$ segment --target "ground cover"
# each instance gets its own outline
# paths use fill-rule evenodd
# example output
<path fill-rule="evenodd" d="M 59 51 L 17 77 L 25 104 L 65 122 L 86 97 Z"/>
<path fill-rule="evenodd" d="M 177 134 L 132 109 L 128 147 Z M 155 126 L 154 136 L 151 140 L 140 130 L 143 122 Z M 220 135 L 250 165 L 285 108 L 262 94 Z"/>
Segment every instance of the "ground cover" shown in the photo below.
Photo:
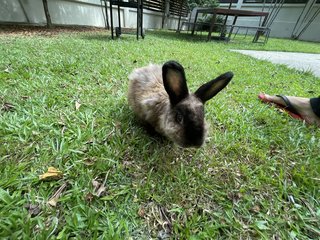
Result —
<path fill-rule="evenodd" d="M 271 38 L 266 45 L 252 43 L 248 40 L 236 40 L 229 43 L 215 42 L 206 42 L 204 36 L 192 37 L 172 32 L 150 31 L 144 40 L 136 41 L 134 36 L 124 36 L 114 42 L 106 31 L 51 31 L 27 31 L 3 32 L 0 36 L 0 235 L 1 239 L 65 239 L 73 237 L 80 239 L 145 239 L 154 238 L 207 239 L 226 238 L 245 239 L 249 238 L 270 239 L 315 239 L 320 237 L 319 148 L 320 131 L 315 127 L 306 125 L 259 102 L 256 95 L 261 92 L 311 97 L 319 94 L 319 79 L 308 72 L 297 71 L 229 51 L 229 49 L 252 49 L 309 52 L 320 53 L 320 44 Z M 230 86 L 206 104 L 206 118 L 210 126 L 207 143 L 201 149 L 181 149 L 161 137 L 149 135 L 133 116 L 126 99 L 127 76 L 134 68 L 153 63 L 162 63 L 173 58 L 184 65 L 190 90 L 195 90 L 201 84 L 226 71 L 234 71 L 234 77 Z M 48 167 L 55 167 L 59 172 L 53 172 L 54 179 L 39 180 L 39 176 L 47 172 Z"/>

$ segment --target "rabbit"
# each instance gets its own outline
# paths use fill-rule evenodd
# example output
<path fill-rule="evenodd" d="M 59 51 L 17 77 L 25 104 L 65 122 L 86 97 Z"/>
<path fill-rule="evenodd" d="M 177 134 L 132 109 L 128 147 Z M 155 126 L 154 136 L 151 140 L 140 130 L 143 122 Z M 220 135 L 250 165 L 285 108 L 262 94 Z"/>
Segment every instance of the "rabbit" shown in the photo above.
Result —
<path fill-rule="evenodd" d="M 193 147 L 197 148 L 203 145 L 206 135 L 207 129 L 204 117 L 204 103 L 213 97 L 224 88 L 231 80 L 233 76 L 233 72 L 227 72 L 212 80 L 204 84 L 194 93 L 189 93 L 186 80 L 184 69 L 182 65 L 175 61 L 168 61 L 163 66 L 151 64 L 148 66 L 136 69 L 129 75 L 128 102 L 135 114 L 143 121 L 154 128 L 155 131 L 166 137 L 182 147 Z"/>

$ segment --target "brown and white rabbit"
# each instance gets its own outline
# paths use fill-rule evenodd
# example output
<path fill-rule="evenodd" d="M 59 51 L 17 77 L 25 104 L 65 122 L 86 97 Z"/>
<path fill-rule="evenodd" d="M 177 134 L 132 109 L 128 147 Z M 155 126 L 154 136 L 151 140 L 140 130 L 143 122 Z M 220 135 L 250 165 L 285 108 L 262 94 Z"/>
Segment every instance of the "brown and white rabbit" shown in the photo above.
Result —
<path fill-rule="evenodd" d="M 165 136 L 182 147 L 200 147 L 204 142 L 207 130 L 204 118 L 204 103 L 210 99 L 223 89 L 229 83 L 233 76 L 232 72 L 225 73 L 215 79 L 204 84 L 194 93 L 189 94 L 184 69 L 177 61 L 168 61 L 162 66 L 152 64 L 148 66 L 136 69 L 129 75 L 129 83 L 128 100 L 129 104 L 135 113 L 140 119 L 149 124 L 159 133 Z"/>

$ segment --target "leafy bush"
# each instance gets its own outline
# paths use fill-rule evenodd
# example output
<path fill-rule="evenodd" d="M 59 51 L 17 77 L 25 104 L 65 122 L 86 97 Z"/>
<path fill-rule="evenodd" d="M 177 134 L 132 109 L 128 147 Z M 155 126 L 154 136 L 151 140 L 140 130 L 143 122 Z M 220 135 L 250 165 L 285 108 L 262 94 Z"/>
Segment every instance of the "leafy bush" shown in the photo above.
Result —
<path fill-rule="evenodd" d="M 188 6 L 190 10 L 191 8 L 191 10 L 196 7 L 217 7 L 219 5 L 218 1 L 214 0 L 188 0 Z"/>

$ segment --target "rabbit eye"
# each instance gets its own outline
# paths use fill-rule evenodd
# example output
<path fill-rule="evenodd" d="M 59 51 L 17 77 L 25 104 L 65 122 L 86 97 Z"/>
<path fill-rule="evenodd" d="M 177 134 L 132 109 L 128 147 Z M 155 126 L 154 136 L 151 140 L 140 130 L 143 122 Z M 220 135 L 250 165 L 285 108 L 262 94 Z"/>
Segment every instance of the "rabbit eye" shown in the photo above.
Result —
<path fill-rule="evenodd" d="M 178 123 L 182 123 L 183 119 L 183 117 L 181 113 L 179 111 L 176 115 L 176 120 Z"/>

